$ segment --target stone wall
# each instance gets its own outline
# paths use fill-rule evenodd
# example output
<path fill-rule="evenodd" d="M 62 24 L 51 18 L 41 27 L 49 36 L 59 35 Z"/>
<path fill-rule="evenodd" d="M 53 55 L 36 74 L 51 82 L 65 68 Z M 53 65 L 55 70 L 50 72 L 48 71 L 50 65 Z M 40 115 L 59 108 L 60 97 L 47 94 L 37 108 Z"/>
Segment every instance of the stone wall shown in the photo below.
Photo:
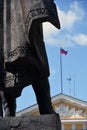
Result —
<path fill-rule="evenodd" d="M 0 118 L 0 130 L 60 130 L 60 126 L 59 117 L 57 114 L 52 114 L 48 115 L 50 114 L 44 115 L 30 115 L 26 114 L 20 117 L 8 117 Z"/>

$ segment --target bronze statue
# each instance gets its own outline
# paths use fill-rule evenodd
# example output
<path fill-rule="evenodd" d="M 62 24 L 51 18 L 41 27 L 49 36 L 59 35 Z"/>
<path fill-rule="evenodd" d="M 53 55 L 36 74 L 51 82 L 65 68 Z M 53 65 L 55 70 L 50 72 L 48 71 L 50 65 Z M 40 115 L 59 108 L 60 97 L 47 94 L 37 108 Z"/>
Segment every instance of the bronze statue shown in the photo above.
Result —
<path fill-rule="evenodd" d="M 16 99 L 15 99 L 11 97 L 7 96 L 7 99 L 5 98 L 4 93 L 3 91 L 0 91 L 0 117 L 4 117 L 15 116 L 16 112 Z"/>
<path fill-rule="evenodd" d="M 0 0 L 0 35 L 1 33 L 0 40 L 0 50 L 1 50 L 0 54 L 0 58 L 2 62 L 0 64 L 1 68 L 0 72 L 2 80 L 1 79 L 0 84 L 1 88 L 3 83 L 4 83 L 4 88 L 2 88 L 5 94 L 5 97 L 11 96 L 12 98 L 16 98 L 21 95 L 21 92 L 23 88 L 31 84 L 33 88 L 36 95 L 36 99 L 39 107 L 40 113 L 41 114 L 50 114 L 55 113 L 52 107 L 50 93 L 50 87 L 48 79 L 49 75 L 50 75 L 48 61 L 46 52 L 45 47 L 45 45 L 43 37 L 43 30 L 42 23 L 47 21 L 52 23 L 53 25 L 59 29 L 60 29 L 60 24 L 57 13 L 56 6 L 53 0 L 4 0 Z"/>
<path fill-rule="evenodd" d="M 2 103 L 2 99 L 0 95 L 0 117 L 3 117 L 3 112 Z"/>

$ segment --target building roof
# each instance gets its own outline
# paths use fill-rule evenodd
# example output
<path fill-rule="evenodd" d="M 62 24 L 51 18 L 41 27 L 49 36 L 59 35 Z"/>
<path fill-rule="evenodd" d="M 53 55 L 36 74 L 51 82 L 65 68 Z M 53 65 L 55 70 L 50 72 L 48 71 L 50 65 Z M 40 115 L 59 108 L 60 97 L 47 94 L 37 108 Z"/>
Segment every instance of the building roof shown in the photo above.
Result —
<path fill-rule="evenodd" d="M 87 108 L 87 102 L 76 98 L 71 96 L 60 93 L 60 94 L 57 95 L 52 97 L 52 103 L 58 102 L 59 101 L 63 101 L 74 104 L 75 105 L 85 108 Z"/>
<path fill-rule="evenodd" d="M 77 121 L 82 122 L 87 122 L 87 102 L 76 98 L 74 97 L 73 97 L 63 94 L 59 93 L 61 94 L 56 95 L 52 97 L 52 104 L 56 112 L 60 114 L 63 124 L 64 123 L 68 121 L 69 122 L 77 122 L 75 121 L 79 122 Z M 19 116 L 24 114 L 28 112 L 29 114 L 33 114 L 35 113 L 37 114 L 39 110 L 38 111 L 38 106 L 39 105 L 35 104 L 31 106 L 26 108 L 27 109 L 24 109 L 16 113 L 18 114 L 15 115 Z"/>

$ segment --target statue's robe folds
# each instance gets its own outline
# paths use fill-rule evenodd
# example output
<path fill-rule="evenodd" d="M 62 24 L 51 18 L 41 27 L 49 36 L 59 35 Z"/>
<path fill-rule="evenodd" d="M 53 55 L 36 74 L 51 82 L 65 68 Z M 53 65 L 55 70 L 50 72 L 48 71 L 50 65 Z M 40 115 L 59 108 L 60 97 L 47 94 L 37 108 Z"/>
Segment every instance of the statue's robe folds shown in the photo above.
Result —
<path fill-rule="evenodd" d="M 0 34 L 2 35 L 0 43 L 1 44 L 0 51 L 1 49 L 1 54 L 0 56 L 2 60 L 2 64 L 1 62 L 2 70 L 0 67 L 0 72 L 1 72 L 4 78 L 4 86 L 10 90 L 9 87 L 16 88 L 22 88 L 31 84 L 36 81 L 49 76 L 49 68 L 45 46 L 43 39 L 43 36 L 42 23 L 47 21 L 52 23 L 53 25 L 59 29 L 60 29 L 60 23 L 59 21 L 55 3 L 51 0 L 0 0 L 1 1 L 0 6 L 0 11 L 1 9 L 0 15 L 0 19 L 2 19 L 1 23 L 0 24 Z M 19 96 L 20 94 L 16 95 Z"/>

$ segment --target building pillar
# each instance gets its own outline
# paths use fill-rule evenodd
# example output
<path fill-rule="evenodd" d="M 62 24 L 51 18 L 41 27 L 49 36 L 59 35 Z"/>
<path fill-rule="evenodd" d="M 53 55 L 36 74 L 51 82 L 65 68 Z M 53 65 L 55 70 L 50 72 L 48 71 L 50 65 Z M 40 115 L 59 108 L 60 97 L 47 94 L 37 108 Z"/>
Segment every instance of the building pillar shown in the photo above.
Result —
<path fill-rule="evenodd" d="M 76 130 L 76 126 L 75 123 L 72 123 L 72 130 Z"/>
<path fill-rule="evenodd" d="M 62 130 L 64 130 L 64 124 L 62 122 Z"/>
<path fill-rule="evenodd" d="M 85 130 L 86 130 L 86 123 L 83 123 L 82 125 L 82 129 Z"/>

